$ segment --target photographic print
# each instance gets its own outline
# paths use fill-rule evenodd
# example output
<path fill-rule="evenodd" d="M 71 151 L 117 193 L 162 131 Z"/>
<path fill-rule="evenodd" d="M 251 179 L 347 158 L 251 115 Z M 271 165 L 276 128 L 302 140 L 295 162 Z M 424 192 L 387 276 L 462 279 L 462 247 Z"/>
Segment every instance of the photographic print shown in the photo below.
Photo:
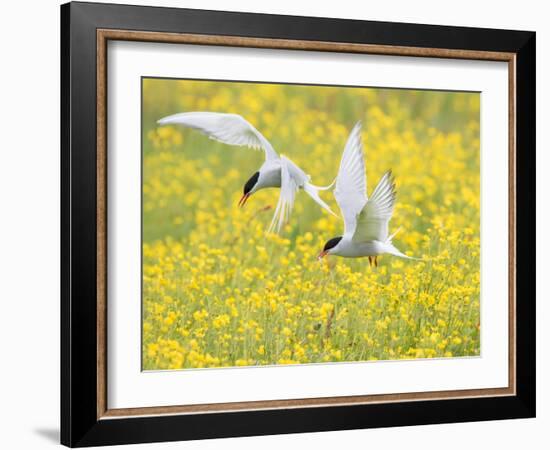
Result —
<path fill-rule="evenodd" d="M 165 370 L 435 358 L 476 357 L 480 352 L 480 93 L 465 92 L 176 79 L 143 77 L 142 86 L 142 370 Z"/>

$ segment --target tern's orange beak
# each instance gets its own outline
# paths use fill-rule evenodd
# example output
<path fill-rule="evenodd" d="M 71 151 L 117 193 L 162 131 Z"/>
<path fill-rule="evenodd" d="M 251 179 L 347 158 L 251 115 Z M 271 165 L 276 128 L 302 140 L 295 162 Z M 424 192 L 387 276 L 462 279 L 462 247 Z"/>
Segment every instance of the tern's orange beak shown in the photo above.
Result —
<path fill-rule="evenodd" d="M 238 207 L 243 207 L 250 196 L 250 193 L 245 193 L 241 198 L 238 204 L 240 206 Z"/>
<path fill-rule="evenodd" d="M 319 260 L 320 260 L 328 254 L 328 251 L 324 250 L 320 252 L 317 258 Z"/>

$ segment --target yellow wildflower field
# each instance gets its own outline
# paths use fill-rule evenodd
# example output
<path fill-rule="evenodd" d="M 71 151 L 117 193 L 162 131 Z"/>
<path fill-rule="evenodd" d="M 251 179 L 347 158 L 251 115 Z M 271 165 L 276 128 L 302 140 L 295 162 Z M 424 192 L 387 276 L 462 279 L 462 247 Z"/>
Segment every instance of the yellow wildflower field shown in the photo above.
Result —
<path fill-rule="evenodd" d="M 143 370 L 149 370 L 469 356 L 480 355 L 480 190 L 479 94 L 393 89 L 220 82 L 143 78 L 142 85 L 142 258 L 142 337 Z M 266 234 L 280 190 L 267 188 L 253 195 L 242 210 L 237 206 L 245 183 L 264 161 L 263 153 L 215 142 L 195 131 L 174 126 L 157 126 L 156 121 L 167 115 L 188 111 L 236 112 L 252 123 L 271 143 L 276 151 L 286 155 L 313 177 L 315 185 L 329 185 L 335 178 L 348 134 L 357 120 L 362 120 L 368 194 L 388 168 L 393 170 L 397 185 L 397 201 L 389 232 L 402 228 L 393 241 L 400 250 L 421 260 L 407 260 L 387 255 L 379 258 L 379 267 L 370 267 L 367 258 L 349 259 L 330 256 L 320 263 L 315 257 L 328 239 L 343 234 L 342 220 L 330 215 L 303 193 L 298 195 L 292 216 L 279 235 Z M 330 190 L 320 194 L 335 212 L 340 212 Z"/>

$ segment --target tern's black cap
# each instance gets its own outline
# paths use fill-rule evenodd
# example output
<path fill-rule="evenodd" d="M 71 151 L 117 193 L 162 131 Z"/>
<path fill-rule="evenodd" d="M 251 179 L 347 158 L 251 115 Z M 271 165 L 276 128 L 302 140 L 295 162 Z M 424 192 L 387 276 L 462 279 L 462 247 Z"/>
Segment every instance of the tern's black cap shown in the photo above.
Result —
<path fill-rule="evenodd" d="M 330 239 L 331 240 L 327 241 L 324 247 L 323 251 L 327 251 L 335 247 L 341 241 L 342 237 L 343 236 L 341 236 Z"/>
<path fill-rule="evenodd" d="M 249 193 L 255 185 L 257 182 L 259 178 L 259 172 L 256 172 L 246 183 L 244 186 L 244 192 L 243 192 L 245 195 Z"/>

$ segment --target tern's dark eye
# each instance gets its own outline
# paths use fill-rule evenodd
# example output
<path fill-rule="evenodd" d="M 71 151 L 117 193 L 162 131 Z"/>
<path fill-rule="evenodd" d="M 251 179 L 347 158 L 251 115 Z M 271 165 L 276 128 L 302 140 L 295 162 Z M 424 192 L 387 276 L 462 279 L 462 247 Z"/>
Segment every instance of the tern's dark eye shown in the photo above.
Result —
<path fill-rule="evenodd" d="M 246 183 L 244 186 L 244 194 L 248 194 L 250 192 L 257 182 L 259 178 L 259 172 L 256 172 Z"/>
<path fill-rule="evenodd" d="M 343 236 L 341 236 L 330 239 L 331 240 L 327 241 L 324 247 L 323 251 L 327 251 L 335 247 L 341 241 L 342 237 Z"/>

